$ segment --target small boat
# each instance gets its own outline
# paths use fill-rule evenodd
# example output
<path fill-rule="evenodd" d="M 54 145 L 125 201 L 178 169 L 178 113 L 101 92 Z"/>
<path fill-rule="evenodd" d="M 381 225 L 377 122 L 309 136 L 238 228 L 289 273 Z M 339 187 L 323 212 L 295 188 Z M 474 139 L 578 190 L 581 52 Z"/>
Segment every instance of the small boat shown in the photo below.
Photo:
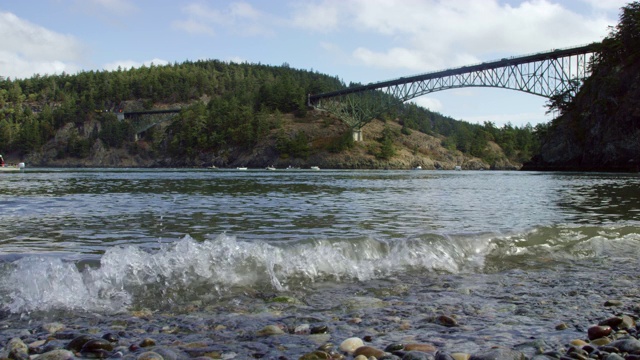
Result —
<path fill-rule="evenodd" d="M 6 165 L 0 166 L 0 172 L 19 172 L 24 170 L 25 166 L 26 165 L 22 162 L 16 165 Z"/>
<path fill-rule="evenodd" d="M 235 169 L 240 170 L 246 170 L 249 168 L 245 167 L 238 167 Z"/>
<path fill-rule="evenodd" d="M 415 167 L 414 166 L 413 170 L 422 170 L 422 167 L 419 165 Z"/>
<path fill-rule="evenodd" d="M 321 169 L 317 166 L 311 166 L 311 170 L 319 170 Z"/>
<path fill-rule="evenodd" d="M 458 171 L 462 170 L 461 169 L 461 166 L 457 165 L 456 167 L 455 165 L 455 170 Z"/>
<path fill-rule="evenodd" d="M 276 170 L 276 168 L 272 166 L 268 166 L 264 169 L 272 171 L 275 170 Z"/>

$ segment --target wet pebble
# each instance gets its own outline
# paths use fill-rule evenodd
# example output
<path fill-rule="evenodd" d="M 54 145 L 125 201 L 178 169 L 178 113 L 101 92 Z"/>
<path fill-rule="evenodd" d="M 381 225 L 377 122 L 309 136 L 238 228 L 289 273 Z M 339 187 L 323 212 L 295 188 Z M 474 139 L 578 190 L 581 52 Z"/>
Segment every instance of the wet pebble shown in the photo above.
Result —
<path fill-rule="evenodd" d="M 633 353 L 640 352 L 640 340 L 633 338 L 626 339 L 620 339 L 612 342 L 607 345 L 618 349 L 622 352 Z"/>
<path fill-rule="evenodd" d="M 136 360 L 164 360 L 162 356 L 159 354 L 155 352 L 151 351 L 146 351 L 148 352 L 144 352 L 137 356 Z"/>
<path fill-rule="evenodd" d="M 142 348 L 155 346 L 156 345 L 156 341 L 150 338 L 145 338 L 140 341 L 139 346 Z"/>
<path fill-rule="evenodd" d="M 61 349 L 57 349 L 59 350 L 53 350 L 45 353 L 39 356 L 38 357 L 39 360 L 70 360 L 75 358 L 75 357 L 72 351 Z"/>
<path fill-rule="evenodd" d="M 43 330 L 49 333 L 50 334 L 54 334 L 65 329 L 65 325 L 61 323 L 57 322 L 53 322 L 51 323 L 43 324 L 42 326 Z"/>
<path fill-rule="evenodd" d="M 282 328 L 276 325 L 268 325 L 256 333 L 260 336 L 264 336 L 281 335 L 286 333 L 282 330 Z"/>
<path fill-rule="evenodd" d="M 86 343 L 94 338 L 93 336 L 85 335 L 81 335 L 74 338 L 67 344 L 66 349 L 70 350 L 74 352 L 80 352 L 82 348 Z"/>
<path fill-rule="evenodd" d="M 611 334 L 612 330 L 613 329 L 609 326 L 605 326 L 598 325 L 589 327 L 587 332 L 589 340 L 592 340 L 602 338 L 607 336 Z"/>
<path fill-rule="evenodd" d="M 103 339 L 93 339 L 86 342 L 82 347 L 80 351 L 83 357 L 100 358 L 105 358 L 110 356 L 113 349 L 113 345 L 109 342 Z"/>
<path fill-rule="evenodd" d="M 28 346 L 19 338 L 13 338 L 7 343 L 8 356 L 10 359 L 21 360 L 25 360 L 29 359 L 28 350 Z"/>
<path fill-rule="evenodd" d="M 368 346 L 362 346 L 358 348 L 353 352 L 353 356 L 363 355 L 367 357 L 375 357 L 379 359 L 379 358 L 383 357 L 386 353 L 383 351 L 374 347 Z"/>
<path fill-rule="evenodd" d="M 352 354 L 360 347 L 364 346 L 364 343 L 362 339 L 356 337 L 352 337 L 345 340 L 340 344 L 339 349 L 342 351 Z"/>

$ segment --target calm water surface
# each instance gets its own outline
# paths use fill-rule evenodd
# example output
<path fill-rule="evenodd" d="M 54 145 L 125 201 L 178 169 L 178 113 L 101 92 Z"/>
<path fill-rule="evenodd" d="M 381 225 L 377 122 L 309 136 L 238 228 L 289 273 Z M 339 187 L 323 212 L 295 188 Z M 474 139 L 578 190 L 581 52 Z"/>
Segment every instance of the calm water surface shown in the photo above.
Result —
<path fill-rule="evenodd" d="M 277 291 L 305 288 L 320 281 L 345 282 L 386 279 L 408 273 L 491 274 L 508 269 L 533 269 L 557 266 L 558 262 L 589 258 L 618 257 L 637 258 L 640 241 L 640 177 L 636 174 L 607 174 L 440 171 L 331 171 L 279 170 L 275 171 L 183 170 L 28 169 L 22 174 L 0 174 L 0 260 L 0 296 L 10 311 L 73 307 L 117 308 L 135 303 L 140 290 L 178 288 L 189 301 L 200 296 L 196 288 L 226 292 L 235 287 L 268 288 Z M 47 279 L 40 282 L 15 284 L 15 279 Z"/>

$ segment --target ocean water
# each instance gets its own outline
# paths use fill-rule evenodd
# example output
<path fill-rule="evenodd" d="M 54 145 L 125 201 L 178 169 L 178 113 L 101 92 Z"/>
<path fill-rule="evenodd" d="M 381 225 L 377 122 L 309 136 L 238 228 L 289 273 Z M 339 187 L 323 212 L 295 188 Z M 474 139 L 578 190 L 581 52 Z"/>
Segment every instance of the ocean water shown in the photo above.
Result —
<path fill-rule="evenodd" d="M 551 272 L 579 262 L 580 278 L 602 278 L 611 264 L 623 264 L 627 268 L 637 267 L 640 246 L 640 177 L 636 174 L 503 172 L 483 171 L 364 171 L 151 169 L 30 169 L 22 173 L 0 175 L 0 303 L 3 311 L 14 314 L 65 311 L 116 313 L 135 309 L 168 310 L 192 303 L 221 303 L 249 293 L 296 294 L 310 299 L 331 287 L 377 284 L 400 279 L 416 287 L 453 276 L 480 292 L 483 285 L 502 281 L 505 273 Z M 526 284 L 529 293 L 548 294 L 549 284 L 532 281 Z"/>

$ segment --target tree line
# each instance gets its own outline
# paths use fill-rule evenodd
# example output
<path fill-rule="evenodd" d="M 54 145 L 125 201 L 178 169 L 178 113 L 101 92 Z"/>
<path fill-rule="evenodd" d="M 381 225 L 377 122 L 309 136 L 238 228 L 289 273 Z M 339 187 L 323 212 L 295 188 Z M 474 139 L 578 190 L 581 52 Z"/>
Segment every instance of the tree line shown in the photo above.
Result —
<path fill-rule="evenodd" d="M 58 156 L 86 157 L 97 139 L 109 147 L 126 147 L 135 152 L 134 137 L 136 133 L 129 122 L 117 121 L 115 112 L 124 100 L 142 100 L 143 108 L 150 109 L 162 104 L 184 104 L 183 110 L 162 133 L 152 128 L 144 134 L 154 144 L 153 153 L 174 156 L 189 156 L 209 152 L 222 152 L 231 147 L 251 148 L 263 137 L 280 127 L 280 114 L 291 113 L 303 120 L 307 112 L 306 95 L 341 89 L 347 87 L 340 79 L 309 70 L 292 69 L 288 64 L 277 66 L 209 60 L 201 60 L 158 66 L 153 65 L 124 70 L 120 68 L 115 71 L 86 71 L 76 74 L 38 75 L 25 79 L 0 79 L 0 151 L 24 154 L 38 150 L 53 138 L 58 130 L 66 126 L 80 129 L 90 120 L 96 121 L 101 125 L 92 130 L 83 129 L 88 136 L 74 136 L 58 146 Z M 401 122 L 405 134 L 413 130 L 442 137 L 443 146 L 491 161 L 487 146 L 490 141 L 496 142 L 510 159 L 522 162 L 538 150 L 540 136 L 546 130 L 544 125 L 517 127 L 506 125 L 498 128 L 491 122 L 479 125 L 457 120 L 407 102 L 386 116 L 391 120 Z M 299 149 L 304 139 L 285 138 L 279 137 L 279 148 Z M 332 147 L 338 152 L 349 144 L 346 137 Z M 292 157 L 307 150 L 291 150 Z"/>

